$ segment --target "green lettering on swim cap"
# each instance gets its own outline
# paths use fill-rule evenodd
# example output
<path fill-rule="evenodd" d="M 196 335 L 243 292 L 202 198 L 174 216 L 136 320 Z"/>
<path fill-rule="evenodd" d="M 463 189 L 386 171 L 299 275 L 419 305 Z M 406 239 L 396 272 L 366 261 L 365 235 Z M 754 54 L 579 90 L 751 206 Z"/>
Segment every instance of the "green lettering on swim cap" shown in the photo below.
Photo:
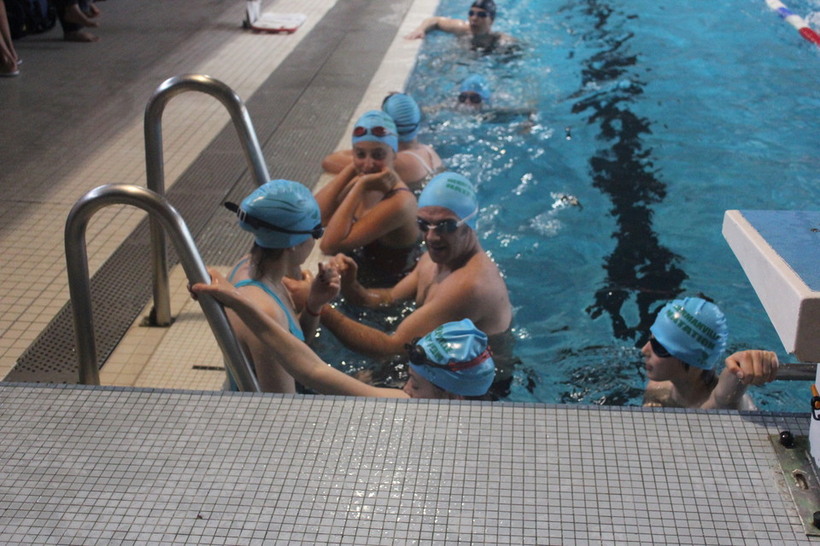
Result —
<path fill-rule="evenodd" d="M 471 198 L 474 194 L 470 188 L 465 189 L 465 185 L 461 181 L 457 180 L 448 180 L 444 187 L 460 193 Z"/>

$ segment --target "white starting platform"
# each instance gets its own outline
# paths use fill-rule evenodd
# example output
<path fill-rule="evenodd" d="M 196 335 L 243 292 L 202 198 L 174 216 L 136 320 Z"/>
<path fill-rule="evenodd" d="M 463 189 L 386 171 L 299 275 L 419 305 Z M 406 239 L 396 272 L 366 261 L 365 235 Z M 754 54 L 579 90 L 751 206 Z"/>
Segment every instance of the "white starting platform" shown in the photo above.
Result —
<path fill-rule="evenodd" d="M 820 362 L 820 211 L 729 210 L 724 214 L 723 235 L 733 251 L 761 301 L 786 350 L 804 361 Z"/>

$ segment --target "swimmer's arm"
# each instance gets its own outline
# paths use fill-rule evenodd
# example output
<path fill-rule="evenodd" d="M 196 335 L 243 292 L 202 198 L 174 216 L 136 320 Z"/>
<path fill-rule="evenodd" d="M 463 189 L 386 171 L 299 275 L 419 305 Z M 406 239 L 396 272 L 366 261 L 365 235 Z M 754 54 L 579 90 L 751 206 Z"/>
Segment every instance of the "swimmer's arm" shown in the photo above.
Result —
<path fill-rule="evenodd" d="M 291 335 L 279 324 L 255 305 L 244 295 L 235 288 L 219 273 L 211 271 L 212 280 L 210 284 L 198 283 L 192 286 L 191 291 L 197 295 L 210 295 L 233 310 L 250 331 L 254 332 L 266 350 L 262 358 L 263 364 L 267 358 L 279 363 L 299 382 L 321 393 L 359 396 L 408 398 L 402 390 L 377 388 L 361 382 L 326 364 L 305 344 Z"/>
<path fill-rule="evenodd" d="M 749 385 L 762 385 L 772 381 L 776 378 L 779 362 L 775 353 L 770 351 L 756 350 L 747 350 L 734 353 L 725 360 L 725 367 L 719 376 L 718 383 L 713 390 L 709 398 L 700 408 L 705 409 L 737 409 Z"/>
<path fill-rule="evenodd" d="M 302 271 L 302 280 L 297 280 L 285 277 L 281 280 L 289 292 L 297 308 L 301 310 L 299 321 L 305 339 L 309 343 L 314 337 L 319 324 L 319 317 L 324 306 L 334 300 L 340 291 L 340 275 L 334 261 L 326 263 L 319 261 L 316 277 L 308 270 Z"/>
<path fill-rule="evenodd" d="M 416 198 L 410 192 L 399 192 L 373 206 L 354 222 L 353 217 L 367 187 L 364 183 L 365 177 L 360 177 L 359 181 L 348 194 L 329 222 L 319 248 L 326 254 L 335 254 L 341 252 L 350 252 L 355 249 L 366 245 L 408 224 L 415 225 L 416 205 Z M 397 176 L 393 172 L 390 176 Z"/>
<path fill-rule="evenodd" d="M 352 258 L 343 254 L 339 254 L 334 259 L 341 276 L 341 291 L 344 296 L 351 304 L 362 307 L 377 308 L 412 299 L 415 295 L 418 282 L 418 266 L 391 288 L 366 288 L 357 281 L 357 264 Z"/>
<path fill-rule="evenodd" d="M 410 343 L 415 338 L 424 336 L 438 326 L 447 322 L 459 320 L 470 316 L 470 310 L 465 305 L 464 300 L 459 294 L 452 293 L 437 296 L 434 301 L 427 302 L 405 318 L 393 334 L 388 334 L 357 322 L 334 309 L 326 308 L 322 315 L 322 324 L 326 327 L 347 347 L 361 354 L 376 358 L 397 356 L 405 354 L 405 344 Z"/>
<path fill-rule="evenodd" d="M 322 161 L 322 166 L 323 170 L 329 173 L 336 174 L 340 173 L 344 168 L 351 164 L 353 159 L 352 150 L 348 149 L 346 150 L 340 150 L 327 155 Z"/>
<path fill-rule="evenodd" d="M 329 182 L 321 189 L 314 196 L 319 206 L 323 225 L 327 225 L 337 208 L 343 201 L 343 197 L 350 188 L 352 182 L 356 174 L 355 168 L 352 162 L 344 168 Z"/>
<path fill-rule="evenodd" d="M 426 19 L 415 29 L 405 36 L 406 39 L 422 39 L 429 31 L 438 29 L 439 30 L 459 35 L 470 33 L 469 23 L 467 21 L 445 17 L 435 16 Z"/>

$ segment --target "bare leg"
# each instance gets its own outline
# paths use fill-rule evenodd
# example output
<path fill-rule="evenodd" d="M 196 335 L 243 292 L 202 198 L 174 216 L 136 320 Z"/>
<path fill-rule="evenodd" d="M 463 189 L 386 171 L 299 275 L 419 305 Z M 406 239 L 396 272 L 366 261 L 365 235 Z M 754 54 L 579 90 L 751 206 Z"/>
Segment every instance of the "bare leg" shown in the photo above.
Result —
<path fill-rule="evenodd" d="M 18 66 L 18 57 L 13 45 L 4 2 L 0 2 L 0 74 L 7 76 L 19 74 Z"/>

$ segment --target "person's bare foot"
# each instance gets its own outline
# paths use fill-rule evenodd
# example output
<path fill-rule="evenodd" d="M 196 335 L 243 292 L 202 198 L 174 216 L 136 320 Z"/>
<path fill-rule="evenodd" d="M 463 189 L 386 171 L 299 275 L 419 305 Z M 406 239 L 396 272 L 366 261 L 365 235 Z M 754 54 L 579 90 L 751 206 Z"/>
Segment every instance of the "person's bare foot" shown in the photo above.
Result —
<path fill-rule="evenodd" d="M 70 32 L 66 32 L 64 35 L 64 40 L 72 42 L 96 42 L 100 40 L 99 37 L 90 33 L 81 31 L 74 31 Z"/>
<path fill-rule="evenodd" d="M 100 11 L 96 6 L 92 3 L 87 6 L 89 7 L 88 8 L 86 12 L 85 12 L 88 17 L 94 18 L 99 16 L 101 12 Z"/>
<path fill-rule="evenodd" d="M 89 27 L 98 27 L 98 23 L 92 20 L 80 9 L 78 4 L 74 4 L 66 10 L 64 17 L 65 21 L 74 24 Z"/>
<path fill-rule="evenodd" d="M 0 65 L 0 77 L 12 77 L 19 76 L 20 73 L 18 68 L 16 60 L 12 59 L 4 60 Z"/>

